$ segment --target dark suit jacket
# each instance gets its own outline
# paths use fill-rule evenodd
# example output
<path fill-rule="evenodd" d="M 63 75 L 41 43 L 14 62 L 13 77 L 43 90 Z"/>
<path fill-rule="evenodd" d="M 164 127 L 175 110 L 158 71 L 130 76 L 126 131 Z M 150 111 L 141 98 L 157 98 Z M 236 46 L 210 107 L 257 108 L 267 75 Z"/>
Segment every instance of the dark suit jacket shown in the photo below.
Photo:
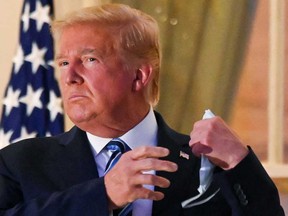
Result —
<path fill-rule="evenodd" d="M 85 132 L 74 126 L 69 132 L 53 137 L 28 139 L 9 146 L 0 151 L 0 215 L 54 216 L 58 215 L 81 216 L 95 215 L 104 216 L 108 215 L 107 197 L 103 178 L 98 177 L 97 168 Z M 187 209 L 181 208 L 181 202 L 198 194 L 200 160 L 192 155 L 188 145 L 189 137 L 175 132 L 166 125 L 160 115 L 156 113 L 159 128 L 158 135 L 158 145 L 170 149 L 170 154 L 166 159 L 176 162 L 179 168 L 176 173 L 158 172 L 156 173 L 167 178 L 171 181 L 171 185 L 168 189 L 154 188 L 165 192 L 165 199 L 153 203 L 153 215 L 175 216 L 180 215 L 202 216 L 215 215 L 265 215 L 269 216 L 284 215 L 283 211 L 280 205 L 277 189 L 255 156 L 252 151 L 237 167 L 229 171 L 215 170 L 213 183 L 205 194 L 208 196 L 220 188 L 216 196 L 204 204 Z M 189 159 L 179 155 L 182 151 L 189 155 Z"/>

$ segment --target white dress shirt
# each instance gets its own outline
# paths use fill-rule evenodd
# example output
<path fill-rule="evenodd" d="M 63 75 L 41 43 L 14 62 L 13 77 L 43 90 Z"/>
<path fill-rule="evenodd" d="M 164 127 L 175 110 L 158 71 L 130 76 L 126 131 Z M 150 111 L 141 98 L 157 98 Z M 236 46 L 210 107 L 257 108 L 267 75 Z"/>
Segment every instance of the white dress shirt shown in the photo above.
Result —
<path fill-rule="evenodd" d="M 138 124 L 133 128 L 119 138 L 122 140 L 132 149 L 142 145 L 151 146 L 157 146 L 157 132 L 158 128 L 155 116 L 152 107 L 150 110 L 146 117 Z M 104 138 L 95 136 L 87 132 L 87 136 L 92 148 L 91 147 L 97 166 L 98 173 L 100 177 L 104 175 L 105 168 L 110 156 L 108 151 L 104 149 L 105 145 L 113 138 Z M 145 199 L 140 199 L 133 202 L 133 216 L 152 216 L 152 205 L 153 201 Z M 147 188 L 154 190 L 154 186 L 148 185 L 143 185 Z M 155 174 L 155 171 L 146 172 Z"/>

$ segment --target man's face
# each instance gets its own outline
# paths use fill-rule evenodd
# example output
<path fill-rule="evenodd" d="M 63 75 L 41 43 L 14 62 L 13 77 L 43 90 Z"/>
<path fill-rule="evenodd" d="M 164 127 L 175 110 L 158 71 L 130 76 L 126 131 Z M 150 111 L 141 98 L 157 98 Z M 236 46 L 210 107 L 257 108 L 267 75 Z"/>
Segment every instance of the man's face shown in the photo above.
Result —
<path fill-rule="evenodd" d="M 129 71 L 124 67 L 123 63 L 119 57 L 119 53 L 114 44 L 112 36 L 108 31 L 100 27 L 96 27 L 89 23 L 87 24 L 79 24 L 67 27 L 63 31 L 59 39 L 58 51 L 56 57 L 56 63 L 59 68 L 61 74 L 60 83 L 64 106 L 66 112 L 74 124 L 87 131 L 96 129 L 100 129 L 104 127 L 115 127 L 116 131 L 121 129 L 117 127 L 117 122 L 122 121 L 132 102 L 132 85 L 134 77 L 133 72 Z"/>

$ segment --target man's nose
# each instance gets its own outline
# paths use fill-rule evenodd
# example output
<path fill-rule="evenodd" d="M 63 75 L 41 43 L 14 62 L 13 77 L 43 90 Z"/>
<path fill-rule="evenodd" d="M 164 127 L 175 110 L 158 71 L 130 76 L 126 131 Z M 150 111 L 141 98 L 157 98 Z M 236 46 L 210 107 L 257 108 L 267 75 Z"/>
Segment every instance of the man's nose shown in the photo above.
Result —
<path fill-rule="evenodd" d="M 67 71 L 66 80 L 65 79 L 66 84 L 70 85 L 73 84 L 82 84 L 84 82 L 83 75 L 83 71 L 82 64 L 79 64 L 75 63 L 71 65 Z"/>

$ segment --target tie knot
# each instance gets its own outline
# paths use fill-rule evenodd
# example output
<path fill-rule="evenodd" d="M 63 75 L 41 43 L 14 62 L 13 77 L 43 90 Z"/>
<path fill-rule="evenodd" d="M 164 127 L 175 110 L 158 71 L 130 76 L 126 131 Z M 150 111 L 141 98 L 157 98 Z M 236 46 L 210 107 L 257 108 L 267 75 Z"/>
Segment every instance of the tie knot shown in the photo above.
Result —
<path fill-rule="evenodd" d="M 129 150 L 131 150 L 129 146 L 122 141 L 117 139 L 113 140 L 110 141 L 105 147 L 106 150 L 111 152 L 112 154 L 106 166 L 104 175 L 105 174 L 115 165 L 123 153 L 124 153 Z"/>
<path fill-rule="evenodd" d="M 120 141 L 116 140 L 112 140 L 106 145 L 106 149 L 112 152 L 119 152 L 124 153 L 125 151 L 125 147 L 124 143 L 123 143 Z"/>
<path fill-rule="evenodd" d="M 131 150 L 129 146 L 121 140 L 116 139 L 114 140 L 114 139 L 112 140 L 107 144 L 105 148 L 106 148 L 106 150 L 113 152 L 111 153 L 117 152 L 121 152 L 122 154 L 130 150 Z"/>

